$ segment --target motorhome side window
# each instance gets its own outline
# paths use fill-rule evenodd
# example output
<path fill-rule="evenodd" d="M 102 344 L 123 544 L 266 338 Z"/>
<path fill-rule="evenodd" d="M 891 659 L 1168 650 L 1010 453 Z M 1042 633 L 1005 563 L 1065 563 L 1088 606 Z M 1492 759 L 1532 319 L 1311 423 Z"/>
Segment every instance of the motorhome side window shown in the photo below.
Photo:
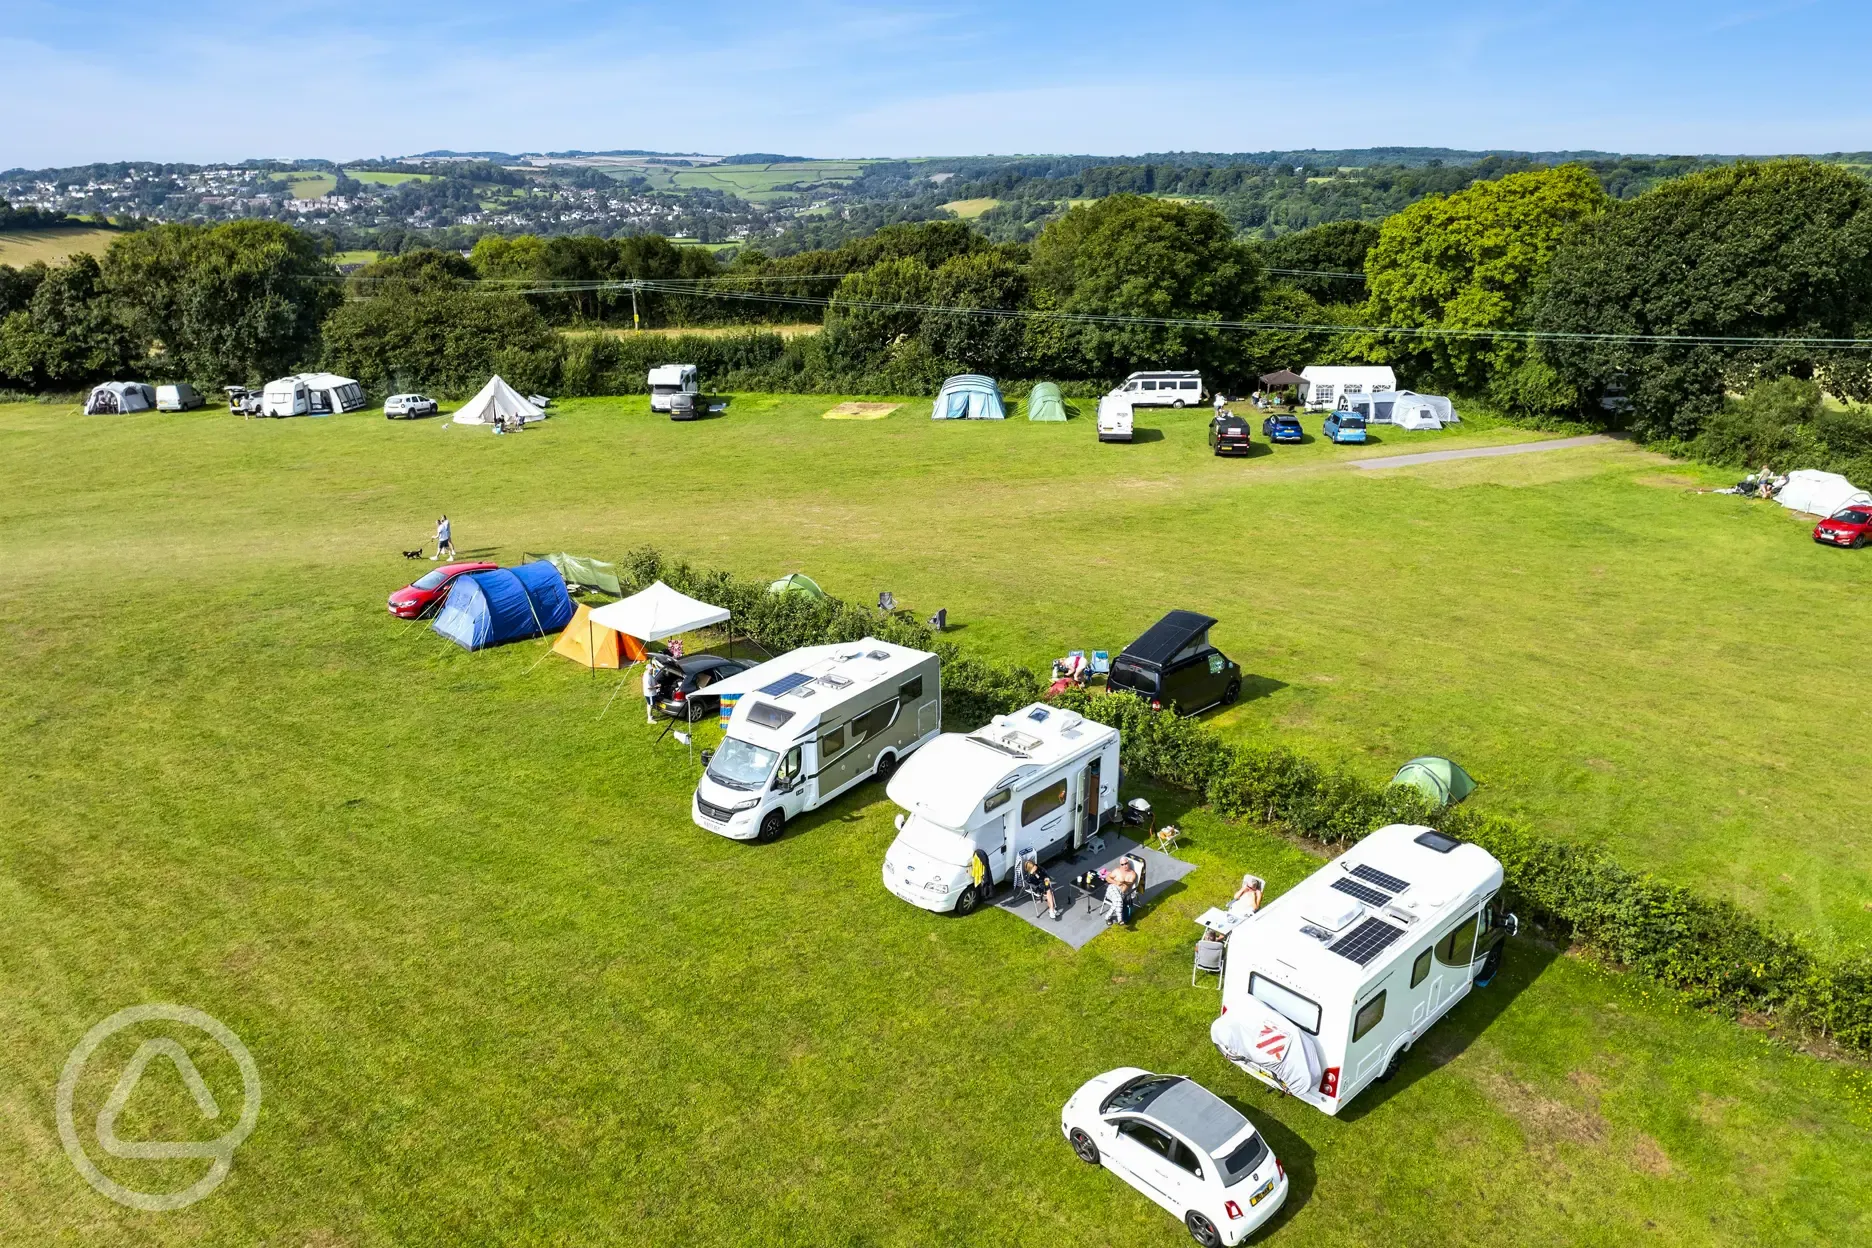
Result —
<path fill-rule="evenodd" d="M 1469 965 L 1472 959 L 1475 936 L 1475 914 L 1471 914 L 1460 924 L 1439 940 L 1435 948 L 1438 961 L 1453 967 Z"/>
<path fill-rule="evenodd" d="M 1413 964 L 1410 982 L 1412 988 L 1419 986 L 1429 974 L 1432 954 L 1430 949 L 1425 949 L 1418 955 Z"/>
<path fill-rule="evenodd" d="M 842 725 L 825 732 L 818 741 L 820 759 L 822 763 L 845 750 L 846 728 Z"/>
<path fill-rule="evenodd" d="M 888 727 L 894 720 L 899 703 L 894 699 L 867 710 L 851 721 L 849 727 L 850 744 L 856 745 Z"/>
<path fill-rule="evenodd" d="M 1321 1007 L 1315 1002 L 1258 973 L 1252 973 L 1250 979 L 1249 991 L 1251 995 L 1271 1007 L 1310 1034 L 1318 1035 L 1321 1019 Z"/>
<path fill-rule="evenodd" d="M 983 807 L 984 813 L 990 813 L 1008 804 L 1011 799 L 1011 789 L 1003 788 L 991 794 L 984 800 Z"/>
<path fill-rule="evenodd" d="M 1387 992 L 1381 991 L 1358 1010 L 1355 1016 L 1351 1040 L 1356 1042 L 1369 1032 L 1383 1019 Z"/>
<path fill-rule="evenodd" d="M 1024 799 L 1021 809 L 1022 826 L 1034 823 L 1064 806 L 1067 799 L 1068 781 L 1063 778 L 1054 784 Z"/>
<path fill-rule="evenodd" d="M 923 695 L 923 677 L 919 675 L 900 686 L 899 697 L 902 701 L 913 702 L 921 699 Z"/>

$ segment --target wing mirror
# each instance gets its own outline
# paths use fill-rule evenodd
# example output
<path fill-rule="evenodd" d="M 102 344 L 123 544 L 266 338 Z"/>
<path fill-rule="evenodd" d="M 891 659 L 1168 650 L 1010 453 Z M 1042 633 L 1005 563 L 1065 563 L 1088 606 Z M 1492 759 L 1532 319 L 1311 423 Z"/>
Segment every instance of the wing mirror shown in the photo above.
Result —
<path fill-rule="evenodd" d="M 705 768 L 709 765 L 715 752 L 714 748 L 705 748 L 700 751 L 700 757 L 702 764 Z"/>
<path fill-rule="evenodd" d="M 899 813 L 894 820 L 894 825 L 897 831 L 902 832 L 907 817 L 903 813 Z"/>

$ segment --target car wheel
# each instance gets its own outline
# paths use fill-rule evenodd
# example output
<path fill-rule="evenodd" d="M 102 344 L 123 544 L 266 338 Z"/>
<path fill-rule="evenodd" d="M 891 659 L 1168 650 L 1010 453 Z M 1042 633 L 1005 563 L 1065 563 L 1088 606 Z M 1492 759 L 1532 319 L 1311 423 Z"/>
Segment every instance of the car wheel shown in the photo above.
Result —
<path fill-rule="evenodd" d="M 1477 987 L 1487 987 L 1499 972 L 1504 956 L 1504 946 L 1498 943 L 1485 957 L 1482 967 L 1474 979 Z"/>
<path fill-rule="evenodd" d="M 1400 1048 L 1391 1058 L 1382 1072 L 1378 1077 L 1378 1082 L 1389 1082 L 1395 1075 L 1401 1066 L 1405 1055 L 1405 1049 Z"/>
<path fill-rule="evenodd" d="M 1069 1133 L 1069 1139 L 1076 1156 L 1083 1162 L 1090 1165 L 1099 1165 L 1101 1158 L 1097 1145 L 1083 1129 L 1075 1128 Z"/>
<path fill-rule="evenodd" d="M 1859 549 L 1865 546 L 1867 538 L 1865 534 L 1861 533 L 1855 537 L 1851 545 L 1851 549 Z"/>
<path fill-rule="evenodd" d="M 1232 705 L 1239 697 L 1241 690 L 1241 682 L 1237 680 L 1232 680 L 1223 693 L 1221 700 L 1222 705 Z"/>
<path fill-rule="evenodd" d="M 898 766 L 898 760 L 896 754 L 886 753 L 880 756 L 874 772 L 875 778 L 880 782 L 886 783 L 890 780 Z"/>
<path fill-rule="evenodd" d="M 973 913 L 979 906 L 981 899 L 981 894 L 977 886 L 971 884 L 958 895 L 952 912 L 959 917 L 965 917 Z"/>
<path fill-rule="evenodd" d="M 1214 1223 L 1200 1212 L 1192 1211 L 1185 1216 L 1185 1223 L 1193 1239 L 1204 1248 L 1219 1248 L 1223 1241 Z"/>
<path fill-rule="evenodd" d="M 776 809 L 768 813 L 761 822 L 756 839 L 760 843 L 771 843 L 779 838 L 784 827 L 785 817 L 783 810 Z"/>

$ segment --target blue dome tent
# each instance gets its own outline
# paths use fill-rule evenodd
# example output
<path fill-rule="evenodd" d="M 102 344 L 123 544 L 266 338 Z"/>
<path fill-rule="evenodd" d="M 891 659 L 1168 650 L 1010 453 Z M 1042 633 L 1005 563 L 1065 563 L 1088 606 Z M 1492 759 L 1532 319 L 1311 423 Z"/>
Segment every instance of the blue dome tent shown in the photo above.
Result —
<path fill-rule="evenodd" d="M 540 561 L 509 568 L 469 574 L 456 579 L 432 627 L 434 631 L 470 651 L 564 630 L 573 615 L 573 607 L 561 574 L 551 563 Z"/>
<path fill-rule="evenodd" d="M 1006 411 L 998 388 L 993 379 L 983 375 L 965 374 L 951 377 L 945 381 L 934 403 L 932 419 L 983 419 L 1006 420 Z"/>

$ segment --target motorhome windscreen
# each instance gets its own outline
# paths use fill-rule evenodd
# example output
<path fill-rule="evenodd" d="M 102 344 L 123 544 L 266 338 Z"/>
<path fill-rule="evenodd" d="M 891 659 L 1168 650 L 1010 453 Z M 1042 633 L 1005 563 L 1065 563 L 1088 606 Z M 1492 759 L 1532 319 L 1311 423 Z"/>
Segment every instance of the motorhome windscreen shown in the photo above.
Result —
<path fill-rule="evenodd" d="M 776 752 L 747 743 L 731 736 L 726 738 L 712 757 L 706 772 L 710 779 L 726 787 L 743 791 L 751 791 L 763 786 L 771 773 L 778 756 Z"/>
<path fill-rule="evenodd" d="M 780 708 L 764 702 L 754 702 L 747 713 L 747 719 L 752 723 L 768 729 L 780 729 L 794 716 L 794 712 Z"/>

